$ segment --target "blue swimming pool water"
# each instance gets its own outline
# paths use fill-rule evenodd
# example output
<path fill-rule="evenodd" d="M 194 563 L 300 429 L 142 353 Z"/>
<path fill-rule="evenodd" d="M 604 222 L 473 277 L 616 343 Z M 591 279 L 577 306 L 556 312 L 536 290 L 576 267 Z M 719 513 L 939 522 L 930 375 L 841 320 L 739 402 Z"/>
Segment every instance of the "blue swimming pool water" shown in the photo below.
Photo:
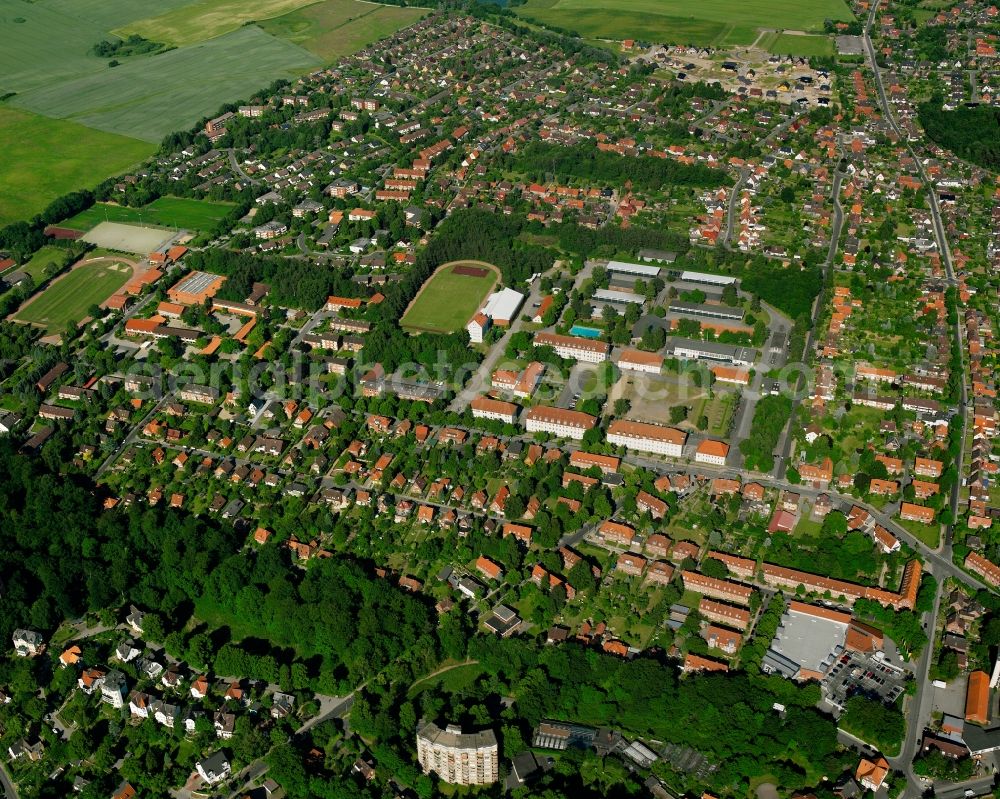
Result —
<path fill-rule="evenodd" d="M 570 334 L 586 338 L 595 339 L 600 338 L 603 332 L 599 329 L 577 325 L 570 328 Z"/>

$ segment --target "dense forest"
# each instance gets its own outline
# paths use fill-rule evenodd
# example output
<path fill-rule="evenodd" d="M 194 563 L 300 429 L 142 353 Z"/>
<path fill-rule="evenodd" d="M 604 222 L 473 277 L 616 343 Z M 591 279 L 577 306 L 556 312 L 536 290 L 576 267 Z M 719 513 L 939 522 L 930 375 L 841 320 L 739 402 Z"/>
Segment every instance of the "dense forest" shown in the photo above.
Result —
<path fill-rule="evenodd" d="M 212 622 L 184 638 L 180 631 L 168 632 L 165 643 L 169 652 L 204 667 L 214 663 L 218 672 L 227 673 L 234 664 L 248 668 L 246 675 L 276 679 L 279 667 L 292 668 L 298 682 L 334 690 L 356 685 L 420 642 L 421 657 L 435 659 L 438 646 L 428 604 L 371 575 L 370 570 L 350 560 L 324 561 L 305 573 L 291 569 L 287 550 L 270 546 L 259 553 L 239 552 L 245 535 L 201 518 L 142 505 L 124 511 L 101 512 L 102 501 L 92 486 L 58 477 L 38 461 L 16 454 L 7 441 L 0 441 L 0 466 L 6 478 L 0 486 L 0 575 L 0 639 L 9 641 L 14 629 L 28 627 L 48 635 L 65 619 L 134 603 L 159 614 L 165 631 L 182 627 L 195 608 Z M 228 641 L 241 632 L 252 640 L 238 647 Z"/>
<path fill-rule="evenodd" d="M 654 192 L 666 185 L 683 185 L 707 188 L 731 184 L 731 180 L 724 171 L 701 164 L 687 165 L 674 160 L 649 156 L 624 157 L 598 150 L 591 142 L 568 147 L 533 141 L 519 151 L 500 160 L 503 170 L 529 175 L 541 181 L 546 175 L 571 176 L 598 185 L 622 186 L 629 181 L 637 189 Z"/>
<path fill-rule="evenodd" d="M 124 513 L 101 513 L 101 501 L 91 486 L 72 482 L 46 470 L 41 463 L 15 454 L 9 441 L 0 441 L 0 468 L 5 476 L 0 487 L 0 529 L 5 534 L 0 553 L 0 572 L 3 576 L 0 597 L 0 639 L 9 640 L 13 630 L 24 625 L 49 634 L 63 619 L 80 617 L 83 613 L 132 601 L 173 615 L 201 592 L 209 573 L 237 546 L 232 529 L 216 528 L 196 518 L 144 508 L 133 508 Z"/>
<path fill-rule="evenodd" d="M 226 276 L 227 280 L 218 294 L 220 298 L 242 301 L 249 295 L 255 282 L 263 282 L 271 286 L 271 297 L 277 304 L 289 307 L 313 310 L 321 308 L 329 295 L 350 296 L 366 296 L 365 289 L 351 281 L 352 272 L 345 270 L 334 270 L 297 259 L 270 258 L 222 249 L 209 249 L 188 254 L 184 262 L 193 269 L 199 269 Z"/>
<path fill-rule="evenodd" d="M 685 234 L 661 228 L 651 228 L 635 226 L 623 227 L 608 225 L 595 230 L 582 227 L 574 222 L 568 222 L 552 228 L 559 237 L 559 246 L 566 251 L 578 254 L 584 258 L 598 257 L 605 254 L 610 256 L 622 251 L 635 252 L 645 248 L 685 252 L 691 247 L 688 238 Z"/>
<path fill-rule="evenodd" d="M 938 144 L 964 159 L 987 169 L 997 170 L 1000 166 L 1000 109 L 985 105 L 963 106 L 947 111 L 943 109 L 941 99 L 938 97 L 920 105 L 918 110 L 920 123 L 929 137 Z"/>
<path fill-rule="evenodd" d="M 791 399 L 785 396 L 765 396 L 757 402 L 751 427 L 748 437 L 740 442 L 739 448 L 745 459 L 746 469 L 768 472 L 775 466 L 773 453 L 778 443 L 781 433 L 791 414 Z"/>
<path fill-rule="evenodd" d="M 748 264 L 742 279 L 742 288 L 789 315 L 792 319 L 797 320 L 810 315 L 813 303 L 821 290 L 823 281 L 821 270 L 817 267 L 805 267 L 797 271 L 793 271 L 776 263 L 766 263 L 762 265 Z"/>
<path fill-rule="evenodd" d="M 163 44 L 149 40 L 137 34 L 131 34 L 126 38 L 113 41 L 103 39 L 95 44 L 92 48 L 92 53 L 98 57 L 107 58 L 127 57 L 137 55 L 157 54 L 173 48 Z"/>
<path fill-rule="evenodd" d="M 765 761 L 776 782 L 787 788 L 814 785 L 822 774 L 839 774 L 851 757 L 838 750 L 835 721 L 813 708 L 819 694 L 818 686 L 798 686 L 779 677 L 766 677 L 757 670 L 731 674 L 699 674 L 680 680 L 675 666 L 650 658 L 624 660 L 573 644 L 548 648 L 523 639 L 500 640 L 490 637 L 475 637 L 466 654 L 478 662 L 483 674 L 475 685 L 454 694 L 432 690 L 408 696 L 404 686 L 371 685 L 355 700 L 350 726 L 362 736 L 406 748 L 419 718 L 459 719 L 470 724 L 501 711 L 501 743 L 505 757 L 518 752 L 530 741 L 533 728 L 543 719 L 558 719 L 594 726 L 609 726 L 653 739 L 689 747 L 705 756 L 714 769 L 703 778 L 674 773 L 663 760 L 653 769 L 679 789 L 684 781 L 740 794 L 746 791 L 752 778 L 760 775 L 760 762 Z M 531 791 L 534 796 L 594 796 L 582 787 L 580 762 L 572 755 Z M 609 776 L 602 795 L 627 795 L 628 775 L 615 787 L 613 759 L 606 759 L 598 768 Z M 514 707 L 503 711 L 503 696 L 515 696 Z M 772 708 L 776 701 L 787 708 L 781 715 Z"/>

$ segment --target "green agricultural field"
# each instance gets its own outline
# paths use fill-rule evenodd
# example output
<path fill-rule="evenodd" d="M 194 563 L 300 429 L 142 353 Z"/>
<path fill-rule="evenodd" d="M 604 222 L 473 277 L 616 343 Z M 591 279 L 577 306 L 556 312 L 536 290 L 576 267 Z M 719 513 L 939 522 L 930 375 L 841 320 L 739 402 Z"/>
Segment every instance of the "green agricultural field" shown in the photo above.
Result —
<path fill-rule="evenodd" d="M 483 277 L 454 274 L 457 265 L 450 265 L 434 273 L 424 285 L 401 320 L 401 326 L 413 332 L 452 332 L 462 330 L 479 308 L 498 279 L 497 273 L 491 270 Z"/>
<path fill-rule="evenodd" d="M 515 10 L 519 15 L 545 24 L 576 31 L 586 38 L 633 38 L 646 41 L 707 45 L 717 44 L 740 45 L 751 44 L 756 37 L 755 29 L 766 28 L 811 31 L 821 30 L 825 19 L 851 20 L 852 15 L 844 0 L 815 0 L 807 3 L 796 0 L 706 0 L 693 4 L 685 0 L 633 0 L 626 9 L 611 0 L 530 0 Z"/>
<path fill-rule="evenodd" d="M 90 49 L 99 41 L 116 39 L 110 32 L 110 28 L 184 4 L 191 0 L 39 0 L 35 2 L 17 2 L 5 0 L 0 4 L 0 40 L 5 44 L 0 50 L 0 92 L 16 91 L 20 92 L 49 85 L 57 81 L 75 79 L 87 74 L 108 71 L 107 60 L 93 55 Z"/>
<path fill-rule="evenodd" d="M 800 35 L 776 32 L 771 34 L 758 44 L 771 53 L 779 55 L 788 55 L 801 57 L 822 56 L 834 56 L 835 46 L 834 41 L 831 37 L 814 35 Z"/>
<path fill-rule="evenodd" d="M 314 55 L 294 44 L 271 37 L 255 26 L 248 26 L 210 41 L 152 56 L 126 60 L 116 68 L 57 83 L 18 95 L 9 102 L 15 105 L 44 115 L 67 119 L 101 130 L 117 133 L 126 131 L 136 138 L 158 143 L 168 132 L 189 127 L 200 118 L 214 114 L 222 103 L 245 98 L 277 78 L 296 76 L 319 64 Z"/>
<path fill-rule="evenodd" d="M 346 54 L 352 53 L 417 21 L 426 13 L 423 9 L 375 5 L 357 0 L 325 0 L 258 23 L 266 32 L 301 46 L 328 62 Z"/>
<path fill-rule="evenodd" d="M 16 320 L 44 327 L 49 335 L 62 333 L 71 322 L 78 323 L 86 316 L 89 308 L 104 301 L 124 285 L 133 274 L 130 265 L 109 260 L 100 263 L 86 264 L 75 268 L 57 280 L 15 314 Z"/>
<path fill-rule="evenodd" d="M 60 226 L 82 231 L 87 231 L 103 221 L 155 225 L 171 228 L 194 230 L 210 230 L 229 213 L 233 205 L 229 203 L 170 197 L 163 197 L 142 208 L 136 208 L 100 203 L 59 224 Z"/>
<path fill-rule="evenodd" d="M 155 148 L 147 142 L 95 130 L 67 121 L 50 119 L 7 107 L 0 107 L 0 139 L 3 143 L 3 153 L 0 159 L 0 226 L 32 216 L 41 211 L 54 199 L 72 190 L 93 186 L 110 176 L 127 169 L 152 154 Z"/>
<path fill-rule="evenodd" d="M 247 23 L 277 17 L 309 4 L 316 0 L 255 0 L 251 4 L 241 0 L 197 0 L 152 17 L 138 20 L 118 28 L 113 32 L 123 37 L 134 33 L 151 40 L 180 46 L 200 42 L 217 37 L 235 30 Z"/>

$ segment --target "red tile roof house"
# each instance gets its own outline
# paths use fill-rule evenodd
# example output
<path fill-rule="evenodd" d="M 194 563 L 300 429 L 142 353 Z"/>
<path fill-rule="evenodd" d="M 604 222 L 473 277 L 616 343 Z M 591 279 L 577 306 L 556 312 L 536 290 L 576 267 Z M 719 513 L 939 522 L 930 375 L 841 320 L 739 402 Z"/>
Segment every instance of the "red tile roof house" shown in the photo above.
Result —
<path fill-rule="evenodd" d="M 674 574 L 674 567 L 669 563 L 658 561 L 654 561 L 648 564 L 645 580 L 646 583 L 654 583 L 666 585 L 670 583 Z"/>
<path fill-rule="evenodd" d="M 935 509 L 904 502 L 900 508 L 900 519 L 915 521 L 925 524 L 933 524 L 935 517 Z"/>
<path fill-rule="evenodd" d="M 702 671 L 713 671 L 726 672 L 730 669 L 727 664 L 714 660 L 690 653 L 686 653 L 682 670 L 687 673 Z"/>
<path fill-rule="evenodd" d="M 505 537 L 512 534 L 518 541 L 526 545 L 531 544 L 533 530 L 529 526 L 511 523 L 504 523 L 502 530 L 502 536 Z"/>
<path fill-rule="evenodd" d="M 970 552 L 967 556 L 964 563 L 966 568 L 975 573 L 980 575 L 986 582 L 995 587 L 1000 587 L 1000 567 L 981 555 L 977 553 Z"/>
<path fill-rule="evenodd" d="M 639 491 L 636 498 L 637 507 L 640 512 L 648 512 L 653 519 L 662 519 L 666 515 L 667 509 L 667 503 L 659 499 L 644 491 Z"/>
<path fill-rule="evenodd" d="M 750 587 L 725 580 L 710 577 L 686 569 L 682 574 L 685 590 L 690 590 L 703 595 L 743 605 L 748 605 L 753 591 Z"/>
<path fill-rule="evenodd" d="M 736 607 L 702 597 L 699 603 L 699 613 L 706 619 L 744 631 L 749 625 L 751 618 L 750 612 L 743 608 Z"/>
<path fill-rule="evenodd" d="M 923 477 L 939 478 L 943 470 L 943 464 L 939 461 L 919 457 L 915 459 L 914 474 Z"/>
<path fill-rule="evenodd" d="M 631 576 L 636 576 L 641 575 L 646 565 L 646 561 L 643 557 L 629 553 L 624 553 L 619 556 L 616 566 L 616 571 L 622 572 Z"/>
<path fill-rule="evenodd" d="M 780 509 L 775 511 L 771 519 L 767 529 L 768 533 L 781 532 L 789 533 L 794 529 L 797 522 L 797 517 L 793 514 L 785 510 Z"/>
<path fill-rule="evenodd" d="M 695 461 L 701 463 L 706 463 L 716 465 L 725 465 L 729 450 L 729 445 L 724 442 L 709 439 L 705 439 L 698 445 L 695 456 Z"/>
<path fill-rule="evenodd" d="M 656 557 L 668 557 L 671 549 L 671 541 L 665 536 L 661 534 L 655 533 L 648 536 L 644 545 L 647 552 Z"/>
<path fill-rule="evenodd" d="M 742 644 L 743 640 L 742 635 L 738 632 L 715 625 L 709 625 L 704 632 L 705 639 L 710 646 L 718 649 L 729 654 L 735 654 Z"/>
<path fill-rule="evenodd" d="M 480 556 L 476 562 L 476 569 L 484 576 L 492 580 L 499 580 L 503 573 L 503 569 L 496 563 L 484 556 Z"/>
<path fill-rule="evenodd" d="M 606 543 L 614 544 L 626 547 L 630 547 L 635 536 L 635 530 L 627 525 L 610 521 L 605 521 L 599 527 L 598 532 L 603 538 Z"/>

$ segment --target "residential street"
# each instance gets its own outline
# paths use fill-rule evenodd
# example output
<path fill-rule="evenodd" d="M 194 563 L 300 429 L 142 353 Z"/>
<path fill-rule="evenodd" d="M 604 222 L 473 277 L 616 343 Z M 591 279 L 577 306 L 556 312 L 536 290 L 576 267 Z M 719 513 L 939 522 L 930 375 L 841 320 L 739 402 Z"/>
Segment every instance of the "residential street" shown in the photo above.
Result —
<path fill-rule="evenodd" d="M 0 785 L 3 789 L 6 797 L 6 799 L 19 799 L 19 795 L 3 763 L 0 763 Z"/>

